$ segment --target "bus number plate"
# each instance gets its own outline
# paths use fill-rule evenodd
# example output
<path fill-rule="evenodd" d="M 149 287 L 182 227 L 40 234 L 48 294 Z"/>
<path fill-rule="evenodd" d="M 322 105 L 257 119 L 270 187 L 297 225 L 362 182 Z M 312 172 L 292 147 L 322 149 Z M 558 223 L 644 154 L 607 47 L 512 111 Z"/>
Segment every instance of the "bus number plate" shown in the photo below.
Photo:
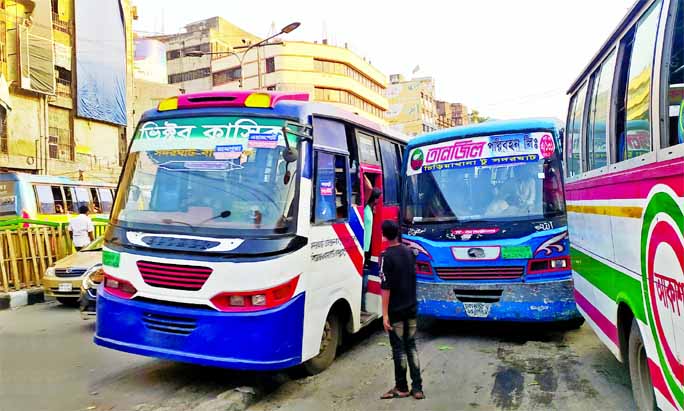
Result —
<path fill-rule="evenodd" d="M 487 303 L 464 303 L 465 312 L 469 317 L 480 318 L 484 318 L 488 317 L 491 308 L 491 304 Z"/>

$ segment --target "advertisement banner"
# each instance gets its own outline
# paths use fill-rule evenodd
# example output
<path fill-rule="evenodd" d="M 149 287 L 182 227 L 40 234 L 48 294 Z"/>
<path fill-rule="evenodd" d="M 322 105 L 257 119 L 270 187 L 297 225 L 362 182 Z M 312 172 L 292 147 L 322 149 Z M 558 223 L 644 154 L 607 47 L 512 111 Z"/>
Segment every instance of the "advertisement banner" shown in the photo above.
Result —
<path fill-rule="evenodd" d="M 409 153 L 409 164 L 406 171 L 409 176 L 432 171 L 452 168 L 501 165 L 525 162 L 535 162 L 542 158 L 550 158 L 555 152 L 555 143 L 551 134 L 546 132 L 536 132 L 534 133 L 525 133 L 458 139 L 415 148 Z"/>

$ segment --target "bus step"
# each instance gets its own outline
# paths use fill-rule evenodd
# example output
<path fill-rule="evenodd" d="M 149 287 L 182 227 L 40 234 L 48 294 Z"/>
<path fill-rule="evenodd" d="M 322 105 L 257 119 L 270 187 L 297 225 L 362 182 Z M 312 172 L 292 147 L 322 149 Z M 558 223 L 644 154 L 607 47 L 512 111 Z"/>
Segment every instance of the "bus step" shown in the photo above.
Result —
<path fill-rule="evenodd" d="M 381 316 L 377 315 L 379 314 L 362 311 L 360 317 L 361 323 L 361 327 L 364 327 L 368 325 Z"/>

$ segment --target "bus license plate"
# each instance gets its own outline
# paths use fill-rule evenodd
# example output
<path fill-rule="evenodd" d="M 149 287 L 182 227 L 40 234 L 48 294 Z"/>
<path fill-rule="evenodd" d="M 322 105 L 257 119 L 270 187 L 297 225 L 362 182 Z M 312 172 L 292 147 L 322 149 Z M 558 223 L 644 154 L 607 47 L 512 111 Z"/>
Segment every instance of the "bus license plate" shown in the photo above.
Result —
<path fill-rule="evenodd" d="M 465 312 L 469 317 L 480 318 L 484 318 L 488 317 L 491 308 L 491 304 L 487 303 L 464 303 Z"/>
<path fill-rule="evenodd" d="M 63 292 L 71 292 L 72 290 L 72 284 L 70 283 L 60 283 L 58 287 L 58 291 Z"/>

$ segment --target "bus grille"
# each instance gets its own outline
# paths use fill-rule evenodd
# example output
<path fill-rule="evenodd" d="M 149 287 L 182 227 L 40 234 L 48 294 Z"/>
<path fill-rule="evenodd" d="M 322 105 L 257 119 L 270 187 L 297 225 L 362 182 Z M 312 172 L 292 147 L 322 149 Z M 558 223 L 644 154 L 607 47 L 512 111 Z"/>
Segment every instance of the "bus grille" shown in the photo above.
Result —
<path fill-rule="evenodd" d="M 524 272 L 524 267 L 520 266 L 491 266 L 489 267 L 475 266 L 463 267 L 435 268 L 438 275 L 442 280 L 508 280 L 521 278 Z"/>
<path fill-rule="evenodd" d="M 87 269 L 83 268 L 56 268 L 55 271 L 55 276 L 64 278 L 71 277 L 79 277 L 85 273 Z"/>
<path fill-rule="evenodd" d="M 189 335 L 196 327 L 196 321 L 191 318 L 185 318 L 148 313 L 145 313 L 142 320 L 146 327 L 152 330 L 173 334 L 182 335 Z"/>
<path fill-rule="evenodd" d="M 137 265 L 143 279 L 146 284 L 156 287 L 174 289 L 195 291 L 200 290 L 212 272 L 211 268 L 195 266 L 190 266 L 167 264 L 157 263 L 145 261 L 138 261 Z"/>

